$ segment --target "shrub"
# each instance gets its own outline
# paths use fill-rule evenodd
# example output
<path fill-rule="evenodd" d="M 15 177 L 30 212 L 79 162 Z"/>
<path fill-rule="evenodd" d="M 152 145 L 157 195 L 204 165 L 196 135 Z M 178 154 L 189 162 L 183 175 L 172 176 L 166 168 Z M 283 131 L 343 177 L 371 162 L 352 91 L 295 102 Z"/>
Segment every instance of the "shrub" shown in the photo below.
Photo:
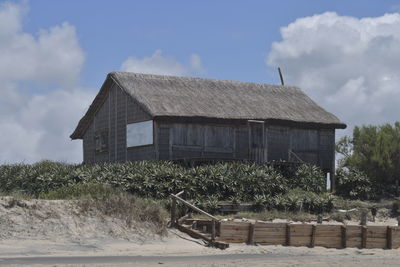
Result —
<path fill-rule="evenodd" d="M 303 190 L 316 193 L 321 193 L 326 191 L 326 180 L 324 175 L 320 168 L 316 166 L 308 164 L 303 164 L 298 167 L 290 184 L 291 188 L 300 188 Z"/>
<path fill-rule="evenodd" d="M 229 202 L 233 205 L 239 205 L 241 201 L 240 197 L 239 196 L 231 195 L 233 196 L 229 197 Z"/>
<path fill-rule="evenodd" d="M 185 168 L 175 163 L 164 161 L 148 161 L 117 163 L 107 163 L 91 165 L 76 165 L 45 161 L 31 165 L 20 164 L 0 166 L 0 191 L 5 193 L 18 192 L 36 197 L 49 198 L 78 198 L 85 195 L 94 198 L 100 198 L 104 195 L 113 194 L 111 188 L 130 193 L 142 198 L 167 199 L 172 194 L 185 189 L 185 198 L 200 201 L 203 206 L 213 210 L 214 202 L 236 198 L 241 201 L 253 202 L 255 196 L 263 196 L 267 199 L 265 204 L 270 208 L 283 205 L 283 209 L 298 209 L 297 204 L 289 199 L 284 199 L 285 204 L 281 203 L 278 197 L 286 193 L 292 188 L 297 186 L 304 190 L 312 192 L 322 192 L 321 172 L 317 168 L 308 165 L 296 167 L 295 176 L 286 177 L 280 172 L 269 166 L 240 162 L 222 162 L 212 165 L 204 165 L 192 168 Z M 290 208 L 286 202 L 291 201 Z M 212 199 L 205 198 L 212 195 Z"/>
<path fill-rule="evenodd" d="M 364 200 L 376 198 L 376 195 L 372 188 L 372 183 L 368 176 L 366 176 L 363 172 L 356 170 L 350 170 L 342 168 L 337 170 L 336 175 L 337 181 L 338 181 L 337 185 L 336 190 L 337 195 L 348 198 L 353 199 L 360 199 Z"/>
<path fill-rule="evenodd" d="M 256 195 L 254 198 L 254 200 L 252 206 L 253 211 L 257 212 L 261 212 L 265 210 L 266 206 L 265 204 L 267 201 L 267 199 L 265 195 Z"/>
<path fill-rule="evenodd" d="M 400 214 L 400 200 L 395 200 L 397 201 L 393 201 L 392 205 L 392 209 L 391 210 L 392 216 L 399 216 Z"/>
<path fill-rule="evenodd" d="M 281 196 L 276 197 L 274 201 L 276 205 L 272 208 L 282 211 L 294 211 L 298 212 L 305 211 L 317 214 L 331 211 L 333 208 L 333 201 L 334 199 L 332 195 L 325 193 L 327 194 L 318 195 L 314 193 L 305 191 L 299 188 L 296 188 Z"/>

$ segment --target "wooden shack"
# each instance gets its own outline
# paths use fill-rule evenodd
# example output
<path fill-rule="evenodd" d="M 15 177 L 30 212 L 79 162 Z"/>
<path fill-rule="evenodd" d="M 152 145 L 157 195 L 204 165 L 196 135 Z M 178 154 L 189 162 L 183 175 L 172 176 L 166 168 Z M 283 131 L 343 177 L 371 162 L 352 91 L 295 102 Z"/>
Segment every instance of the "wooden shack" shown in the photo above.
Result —
<path fill-rule="evenodd" d="M 285 161 L 305 161 L 319 166 L 326 172 L 333 173 L 335 164 L 335 128 L 345 129 L 346 125 L 333 115 L 318 105 L 296 87 L 210 79 L 166 76 L 119 72 L 111 72 L 107 77 L 96 97 L 72 134 L 71 139 L 83 139 L 83 163 L 118 162 L 144 160 L 213 159 L 250 160 L 258 162 Z"/>

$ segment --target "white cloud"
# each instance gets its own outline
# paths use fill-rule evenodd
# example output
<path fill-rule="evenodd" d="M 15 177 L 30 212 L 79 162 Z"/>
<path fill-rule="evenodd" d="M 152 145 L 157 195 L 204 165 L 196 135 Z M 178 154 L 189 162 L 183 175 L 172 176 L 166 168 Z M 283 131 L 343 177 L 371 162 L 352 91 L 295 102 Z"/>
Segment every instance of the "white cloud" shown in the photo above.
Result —
<path fill-rule="evenodd" d="M 141 59 L 134 57 L 130 57 L 122 63 L 121 70 L 131 72 L 153 74 L 163 75 L 184 76 L 191 75 L 204 72 L 200 56 L 196 54 L 192 54 L 190 57 L 190 63 L 186 65 L 179 62 L 174 59 L 174 58 L 162 55 L 162 51 L 158 49 L 149 57 L 145 57 Z"/>
<path fill-rule="evenodd" d="M 10 2 L 2 2 L 0 6 L 0 91 L 1 95 L 0 102 L 0 163 L 24 162 L 29 163 L 45 159 L 73 162 L 82 162 L 82 143 L 78 141 L 70 141 L 69 136 L 94 97 L 93 91 L 83 89 L 78 86 L 79 78 L 83 65 L 85 57 L 73 26 L 66 22 L 46 29 L 41 29 L 34 35 L 23 31 L 22 22 L 29 10 L 27 4 L 17 4 Z M 187 75 L 204 72 L 200 57 L 195 54 L 191 55 L 187 64 L 183 64 L 170 57 L 162 55 L 161 50 L 156 50 L 152 56 L 140 59 L 133 57 L 128 58 L 122 65 L 123 70 L 136 72 L 173 75 Z"/>
<path fill-rule="evenodd" d="M 190 57 L 190 65 L 193 72 L 204 73 L 205 71 L 204 66 L 203 68 L 201 57 L 197 54 L 192 54 Z"/>
<path fill-rule="evenodd" d="M 43 29 L 38 32 L 37 36 L 24 32 L 21 23 L 28 10 L 26 5 L 7 2 L 0 4 L 0 68 L 0 92 L 2 96 L 0 100 L 0 163 L 21 162 L 32 162 L 45 159 L 79 162 L 82 158 L 82 150 L 80 142 L 71 142 L 68 137 L 82 114 L 87 107 L 93 95 L 85 90 L 77 88 L 77 84 L 84 60 L 84 54 L 79 44 L 74 27 L 67 23 L 47 29 Z M 40 90 L 41 87 L 52 90 Z"/>
<path fill-rule="evenodd" d="M 281 29 L 282 41 L 273 43 L 272 48 L 267 58 L 267 65 L 283 68 L 286 83 L 299 86 L 312 98 L 329 111 L 332 112 L 349 125 L 348 135 L 354 125 L 369 124 L 378 124 L 400 120 L 399 116 L 400 110 L 400 14 L 386 14 L 380 17 L 359 19 L 354 17 L 340 16 L 335 13 L 329 12 L 299 19 Z"/>

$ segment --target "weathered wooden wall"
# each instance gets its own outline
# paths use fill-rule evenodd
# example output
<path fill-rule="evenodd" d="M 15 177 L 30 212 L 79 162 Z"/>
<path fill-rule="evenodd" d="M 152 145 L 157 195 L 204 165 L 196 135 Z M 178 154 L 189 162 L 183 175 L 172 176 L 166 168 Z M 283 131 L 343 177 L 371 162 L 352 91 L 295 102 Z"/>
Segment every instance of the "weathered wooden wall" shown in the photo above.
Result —
<path fill-rule="evenodd" d="M 166 123 L 157 123 L 157 139 L 159 159 L 209 158 L 240 159 L 249 159 L 249 129 L 247 125 L 200 124 Z M 290 159 L 289 150 L 291 150 L 299 156 L 303 161 L 315 164 L 327 170 L 332 170 L 334 159 L 334 150 L 335 134 L 334 130 L 316 129 L 302 129 L 267 125 L 265 131 L 265 148 L 267 151 L 266 161 L 277 161 L 281 160 L 290 161 L 296 160 L 293 156 Z"/>
<path fill-rule="evenodd" d="M 276 161 L 280 160 L 291 161 L 296 161 L 295 156 L 289 154 L 288 151 L 291 150 L 305 162 L 311 163 L 317 165 L 326 170 L 333 170 L 334 165 L 335 133 L 334 129 L 304 129 L 274 126 L 267 126 L 267 139 L 268 161 Z"/>
<path fill-rule="evenodd" d="M 391 249 L 400 247 L 400 227 L 396 226 L 378 226 L 338 225 L 291 224 L 258 222 L 254 223 L 244 222 L 220 222 L 219 239 L 217 240 L 230 243 L 244 243 L 270 245 L 307 246 L 321 246 L 329 248 L 359 247 L 362 248 L 387 248 Z"/>
<path fill-rule="evenodd" d="M 248 156 L 248 134 L 246 126 L 236 125 L 210 124 L 194 124 L 172 123 L 164 123 L 157 123 L 157 140 L 159 155 L 159 159 L 177 159 L 194 158 L 225 159 L 246 159 Z"/>
<path fill-rule="evenodd" d="M 137 147 L 127 148 L 126 141 L 126 125 L 130 123 L 138 122 L 147 120 L 151 120 L 151 116 L 144 111 L 124 92 L 115 84 L 111 82 L 105 85 L 111 87 L 103 104 L 94 117 L 92 123 L 87 130 L 83 139 L 84 163 L 113 162 L 119 162 L 135 160 L 156 159 L 155 144 Z M 101 132 L 107 132 L 108 138 L 108 144 L 107 151 L 101 152 L 96 152 L 95 145 L 95 138 L 96 134 Z"/>
<path fill-rule="evenodd" d="M 143 146 L 127 148 L 126 141 L 126 124 L 144 121 L 153 119 L 135 101 L 110 80 L 105 84 L 109 89 L 104 102 L 95 115 L 83 138 L 84 163 L 105 162 L 116 162 L 157 159 L 164 160 L 187 159 L 249 159 L 250 152 L 249 147 L 249 125 L 241 124 L 174 123 L 168 122 L 154 121 L 154 144 Z M 287 153 L 290 149 L 304 161 L 321 166 L 324 170 L 334 172 L 334 155 L 335 133 L 334 129 L 302 129 L 271 125 L 265 124 L 263 146 L 265 152 L 264 161 L 282 160 L 289 161 L 295 160 Z M 104 133 L 108 136 L 107 143 L 107 150 L 100 152 L 96 152 L 95 137 L 100 133 Z"/>

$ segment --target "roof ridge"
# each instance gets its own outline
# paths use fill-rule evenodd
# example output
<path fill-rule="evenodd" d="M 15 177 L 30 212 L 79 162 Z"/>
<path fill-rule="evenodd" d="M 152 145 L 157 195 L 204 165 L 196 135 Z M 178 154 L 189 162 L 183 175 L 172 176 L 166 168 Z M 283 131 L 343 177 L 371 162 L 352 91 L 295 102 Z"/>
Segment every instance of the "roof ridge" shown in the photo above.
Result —
<path fill-rule="evenodd" d="M 250 85 L 256 85 L 262 87 L 268 86 L 272 86 L 282 88 L 287 88 L 296 89 L 302 91 L 299 87 L 291 85 L 285 85 L 273 84 L 263 83 L 249 82 L 234 80 L 219 79 L 213 78 L 192 77 L 184 76 L 165 75 L 155 74 L 139 73 L 133 72 L 117 71 L 113 71 L 108 74 L 113 76 L 116 74 L 123 74 L 121 75 L 127 74 L 141 78 L 152 79 L 166 79 L 164 80 L 176 79 L 190 81 L 210 81 L 215 82 L 232 83 Z"/>

